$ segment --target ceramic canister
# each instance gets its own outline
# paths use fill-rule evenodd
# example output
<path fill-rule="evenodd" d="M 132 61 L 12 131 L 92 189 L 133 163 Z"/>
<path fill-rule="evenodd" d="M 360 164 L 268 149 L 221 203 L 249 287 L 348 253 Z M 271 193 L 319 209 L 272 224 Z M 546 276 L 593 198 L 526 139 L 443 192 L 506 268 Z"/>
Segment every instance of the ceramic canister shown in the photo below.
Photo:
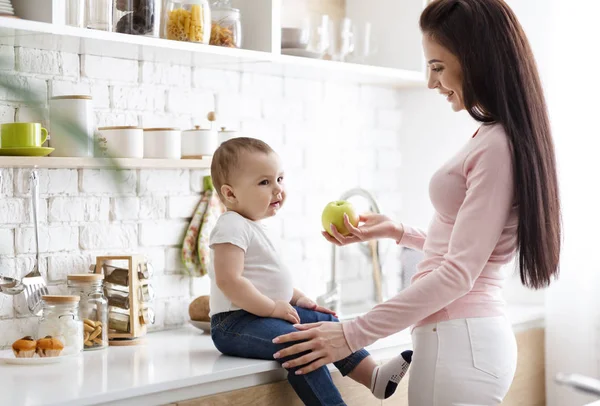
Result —
<path fill-rule="evenodd" d="M 49 100 L 49 113 L 50 117 L 49 130 L 49 146 L 56 149 L 52 152 L 52 156 L 63 157 L 93 157 L 94 119 L 92 101 L 92 97 L 87 95 L 66 95 L 53 97 Z"/>
<path fill-rule="evenodd" d="M 221 129 L 218 133 L 218 143 L 219 145 L 224 142 L 230 139 L 235 138 L 240 136 L 239 132 L 234 130 L 229 130 L 225 128 L 227 127 L 221 127 Z"/>
<path fill-rule="evenodd" d="M 98 127 L 98 139 L 100 147 L 105 151 L 102 155 L 116 158 L 144 158 L 144 133 L 142 128 L 133 126 L 113 126 L 111 127 Z"/>
<path fill-rule="evenodd" d="M 198 159 L 204 156 L 212 156 L 217 148 L 218 146 L 218 136 L 216 131 L 211 129 L 201 129 L 199 125 L 193 129 L 182 131 L 181 138 L 181 154 L 182 158 L 194 159 Z"/>
<path fill-rule="evenodd" d="M 176 128 L 144 128 L 144 158 L 181 159 L 181 131 Z"/>

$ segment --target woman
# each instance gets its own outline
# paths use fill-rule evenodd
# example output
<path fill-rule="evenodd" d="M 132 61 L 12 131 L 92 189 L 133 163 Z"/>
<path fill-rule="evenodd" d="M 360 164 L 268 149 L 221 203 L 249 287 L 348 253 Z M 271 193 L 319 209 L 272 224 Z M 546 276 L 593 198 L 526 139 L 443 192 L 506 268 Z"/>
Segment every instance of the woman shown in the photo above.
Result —
<path fill-rule="evenodd" d="M 289 368 L 305 365 L 299 373 L 307 373 L 323 365 L 343 358 L 360 348 L 413 325 L 412 337 L 414 346 L 409 385 L 409 402 L 411 406 L 470 404 L 491 405 L 500 403 L 510 387 L 516 366 L 516 345 L 511 326 L 504 314 L 502 287 L 507 275 L 500 269 L 517 255 L 522 284 L 535 289 L 547 286 L 558 273 L 561 234 L 559 201 L 554 150 L 544 98 L 534 59 L 527 38 L 511 9 L 501 0 L 436 0 L 427 6 L 419 19 L 429 72 L 428 86 L 446 97 L 454 111 L 465 110 L 482 125 L 472 137 L 467 137 L 464 147 L 432 176 L 429 194 L 436 212 L 426 233 L 394 222 L 385 216 L 373 214 L 363 215 L 359 227 L 354 227 L 345 219 L 351 235 L 343 236 L 332 226 L 333 237 L 322 233 L 332 243 L 340 245 L 380 238 L 393 238 L 399 244 L 424 251 L 424 257 L 409 287 L 364 315 L 344 323 L 320 323 L 298 326 L 300 331 L 277 337 L 279 343 L 306 340 L 283 351 L 280 356 L 311 351 L 290 363 Z"/>

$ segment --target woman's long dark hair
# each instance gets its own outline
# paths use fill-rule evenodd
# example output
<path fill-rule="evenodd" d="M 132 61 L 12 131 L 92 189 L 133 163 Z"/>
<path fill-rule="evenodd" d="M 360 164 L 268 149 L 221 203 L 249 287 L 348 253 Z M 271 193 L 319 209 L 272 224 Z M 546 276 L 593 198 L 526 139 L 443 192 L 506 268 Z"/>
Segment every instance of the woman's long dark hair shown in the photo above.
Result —
<path fill-rule="evenodd" d="M 475 120 L 485 123 L 499 123 L 503 126 L 511 144 L 513 155 L 515 194 L 518 210 L 517 246 L 521 281 L 524 285 L 536 289 L 547 286 L 553 277 L 558 276 L 561 241 L 561 218 L 555 156 L 546 104 L 532 51 L 523 29 L 512 11 L 503 0 L 435 0 L 423 10 L 420 20 L 420 25 L 422 32 L 447 49 L 457 57 L 462 67 L 464 106 Z"/>

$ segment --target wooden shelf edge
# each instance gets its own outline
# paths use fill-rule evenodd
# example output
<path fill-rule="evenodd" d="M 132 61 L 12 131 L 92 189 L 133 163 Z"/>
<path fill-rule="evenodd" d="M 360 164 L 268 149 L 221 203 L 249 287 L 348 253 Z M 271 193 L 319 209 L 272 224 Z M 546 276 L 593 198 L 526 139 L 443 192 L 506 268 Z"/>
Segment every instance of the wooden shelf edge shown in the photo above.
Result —
<path fill-rule="evenodd" d="M 117 158 L 113 160 L 102 158 L 57 157 L 14 157 L 0 157 L 0 168 L 31 168 L 36 166 L 40 168 L 67 169 L 209 169 L 211 162 L 210 157 L 199 159 L 153 159 Z"/>

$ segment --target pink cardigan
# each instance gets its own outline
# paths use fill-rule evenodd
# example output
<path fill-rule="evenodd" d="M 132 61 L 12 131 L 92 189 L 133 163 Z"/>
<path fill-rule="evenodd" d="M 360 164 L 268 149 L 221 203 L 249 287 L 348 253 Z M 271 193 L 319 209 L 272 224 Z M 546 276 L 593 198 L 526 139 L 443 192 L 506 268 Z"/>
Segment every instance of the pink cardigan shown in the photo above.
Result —
<path fill-rule="evenodd" d="M 516 251 L 517 208 L 514 202 L 514 187 L 511 150 L 508 139 L 502 126 L 498 124 L 481 126 L 476 135 L 452 158 L 432 176 L 429 191 L 435 213 L 426 233 L 404 225 L 404 233 L 398 244 L 424 251 L 424 259 L 418 266 L 418 271 L 412 279 L 411 285 L 386 302 L 376 306 L 369 312 L 351 321 L 343 323 L 344 334 L 353 352 L 412 325 L 421 325 L 459 318 L 495 316 L 504 314 L 503 284 L 508 275 L 500 267 L 511 261 Z"/>

